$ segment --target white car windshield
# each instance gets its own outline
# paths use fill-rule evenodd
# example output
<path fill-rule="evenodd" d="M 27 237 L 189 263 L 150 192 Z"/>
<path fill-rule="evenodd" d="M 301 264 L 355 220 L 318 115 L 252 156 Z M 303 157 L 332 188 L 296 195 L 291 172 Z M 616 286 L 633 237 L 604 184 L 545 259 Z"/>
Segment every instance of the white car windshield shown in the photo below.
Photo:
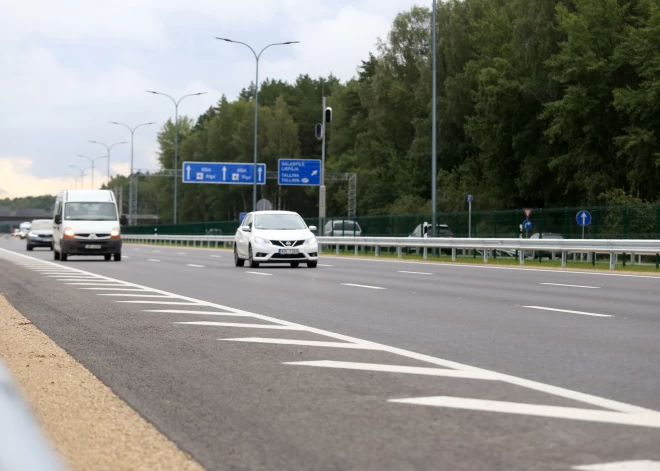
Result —
<path fill-rule="evenodd" d="M 37 221 L 33 222 L 31 226 L 31 230 L 43 230 L 52 229 L 54 223 L 50 220 L 44 220 L 42 221 Z"/>
<path fill-rule="evenodd" d="M 262 215 L 256 215 L 254 226 L 256 229 L 267 230 L 294 230 L 305 229 L 306 225 L 302 218 L 295 214 L 266 214 Z"/>
<path fill-rule="evenodd" d="M 65 216 L 65 220 L 76 220 L 99 221 L 112 221 L 117 220 L 117 213 L 114 203 L 70 202 L 72 203 L 66 203 Z"/>

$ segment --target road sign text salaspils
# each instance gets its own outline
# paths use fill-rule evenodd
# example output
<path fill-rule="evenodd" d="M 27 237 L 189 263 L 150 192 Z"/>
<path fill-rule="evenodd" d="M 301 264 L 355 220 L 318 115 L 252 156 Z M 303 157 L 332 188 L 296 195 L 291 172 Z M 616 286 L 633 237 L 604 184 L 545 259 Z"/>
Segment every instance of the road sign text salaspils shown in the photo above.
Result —
<path fill-rule="evenodd" d="M 253 184 L 255 180 L 254 175 L 254 164 L 246 163 L 224 162 L 183 162 L 183 183 L 190 183 L 217 184 Z M 256 183 L 261 185 L 265 184 L 266 176 L 266 164 L 257 164 L 257 170 Z"/>
<path fill-rule="evenodd" d="M 321 160 L 305 159 L 279 159 L 278 168 L 278 181 L 279 185 L 312 186 L 319 186 L 321 183 Z"/>

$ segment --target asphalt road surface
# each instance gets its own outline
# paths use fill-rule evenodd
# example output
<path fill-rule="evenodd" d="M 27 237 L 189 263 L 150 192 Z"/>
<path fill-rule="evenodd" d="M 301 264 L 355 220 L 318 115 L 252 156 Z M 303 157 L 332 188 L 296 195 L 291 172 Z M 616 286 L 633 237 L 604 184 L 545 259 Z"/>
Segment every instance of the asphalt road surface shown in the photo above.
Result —
<path fill-rule="evenodd" d="M 231 251 L 125 245 L 122 263 L 80 258 L 55 263 L 50 250 L 26 252 L 21 241 L 0 241 L 0 289 L 14 306 L 184 450 L 210 470 L 620 470 L 660 470 L 660 277 L 321 257 L 318 269 L 265 266 L 255 269 L 234 267 Z"/>

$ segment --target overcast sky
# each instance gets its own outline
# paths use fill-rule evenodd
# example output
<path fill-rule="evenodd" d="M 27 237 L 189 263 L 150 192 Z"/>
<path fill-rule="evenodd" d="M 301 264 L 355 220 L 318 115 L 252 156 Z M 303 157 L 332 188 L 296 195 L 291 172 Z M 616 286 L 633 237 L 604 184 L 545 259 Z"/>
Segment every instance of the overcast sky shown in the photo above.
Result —
<path fill-rule="evenodd" d="M 232 99 L 254 79 L 254 58 L 244 46 L 217 41 L 213 37 L 222 36 L 250 43 L 256 50 L 272 42 L 299 40 L 300 44 L 269 49 L 262 58 L 260 77 L 293 80 L 301 73 L 317 77 L 333 73 L 344 81 L 355 75 L 356 67 L 375 47 L 377 40 L 385 37 L 396 14 L 417 4 L 431 3 L 425 0 L 116 0 L 106 2 L 87 0 L 30 0 L 4 2 L 0 16 L 0 196 L 20 196 L 53 193 L 73 184 L 73 179 L 63 175 L 77 172 L 68 165 L 90 166 L 79 154 L 95 157 L 107 154 L 103 147 L 87 142 L 93 140 L 109 143 L 130 140 L 130 132 L 107 121 L 118 121 L 133 125 L 154 120 L 159 124 L 137 130 L 135 140 L 135 168 L 157 168 L 155 138 L 160 125 L 173 115 L 173 105 L 167 98 L 144 93 L 148 88 L 177 96 L 202 91 L 209 94 L 185 99 L 180 108 L 180 113 L 196 117 L 216 102 L 223 93 Z M 112 173 L 129 174 L 130 145 L 116 146 L 112 152 Z M 96 184 L 105 178 L 105 160 L 99 160 L 103 171 L 96 173 Z"/>

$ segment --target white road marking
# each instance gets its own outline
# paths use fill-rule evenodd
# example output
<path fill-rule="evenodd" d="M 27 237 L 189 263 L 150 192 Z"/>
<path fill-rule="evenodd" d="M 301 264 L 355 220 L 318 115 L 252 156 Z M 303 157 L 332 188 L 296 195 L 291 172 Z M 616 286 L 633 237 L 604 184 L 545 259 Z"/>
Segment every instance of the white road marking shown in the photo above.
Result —
<path fill-rule="evenodd" d="M 178 305 L 199 306 L 200 304 L 192 302 L 164 301 L 159 301 L 153 300 L 155 301 L 145 300 L 121 300 L 115 302 L 120 303 L 124 303 L 147 304 L 153 304 L 174 305 Z M 169 295 L 165 297 L 170 297 Z"/>
<path fill-rule="evenodd" d="M 186 253 L 184 252 L 178 252 L 177 255 L 186 255 Z"/>
<path fill-rule="evenodd" d="M 192 267 L 200 268 L 204 268 L 206 266 L 202 265 L 192 264 L 187 264 L 187 266 Z"/>
<path fill-rule="evenodd" d="M 192 322 L 174 322 L 174 324 L 191 325 L 209 326 L 226 327 L 234 327 L 257 328 L 279 330 L 288 330 L 295 331 L 306 330 L 301 327 L 289 326 L 266 324 L 255 324 L 233 323 L 222 322 L 202 321 L 194 321 Z"/>
<path fill-rule="evenodd" d="M 159 253 L 162 251 L 158 250 L 152 250 L 153 253 Z"/>
<path fill-rule="evenodd" d="M 433 275 L 433 273 L 425 272 L 406 271 L 398 271 L 398 273 L 410 274 L 425 275 Z"/>
<path fill-rule="evenodd" d="M 283 364 L 292 365 L 347 369 L 365 371 L 372 371 L 411 374 L 449 377 L 490 380 L 495 380 L 499 378 L 499 375 L 495 373 L 486 373 L 467 371 L 463 371 L 440 368 L 418 367 L 405 366 L 382 364 L 347 362 L 324 360 L 319 361 L 284 362 Z"/>
<path fill-rule="evenodd" d="M 450 262 L 432 262 L 393 260 L 369 258 L 355 258 L 324 255 L 324 259 L 335 259 L 347 262 L 355 262 L 392 263 L 421 265 L 434 267 L 466 269 L 508 270 L 538 272 L 544 273 L 561 274 L 561 275 L 570 274 L 598 276 L 607 276 L 636 278 L 655 279 L 660 281 L 660 276 L 652 275 L 642 275 L 615 273 L 594 272 L 586 270 L 582 271 L 576 271 L 561 269 L 544 269 L 520 267 L 495 266 Z"/>
<path fill-rule="evenodd" d="M 178 298 L 190 302 L 142 301 L 115 301 L 121 303 L 166 304 L 183 304 L 192 305 L 203 308 L 212 308 L 253 317 L 257 319 L 286 325 L 303 327 L 310 333 L 341 341 L 343 342 L 311 342 L 321 346 L 335 346 L 347 348 L 346 342 L 352 342 L 355 348 L 370 349 L 385 352 L 434 365 L 464 371 L 498 374 L 499 381 L 521 387 L 545 393 L 628 414 L 633 417 L 653 417 L 660 421 L 660 412 L 629 404 L 560 387 L 518 377 L 499 373 L 457 362 L 365 340 L 313 327 L 309 327 L 283 320 L 189 297 L 181 296 L 165 291 L 108 277 L 102 277 L 107 281 L 121 285 L 144 289 Z M 255 342 L 282 344 L 309 345 L 308 341 L 294 341 L 283 339 L 271 339 L 246 338 L 242 339 L 226 339 L 232 341 Z M 11 260 L 32 261 L 38 261 L 33 257 L 0 248 L 0 255 L 4 255 Z M 628 423 L 627 425 L 660 427 L 659 425 L 646 423 Z M 54 263 L 43 261 L 44 266 L 58 266 Z M 591 421 L 593 416 L 581 416 L 581 419 Z M 607 422 L 610 416 L 600 416 L 602 422 Z M 94 283 L 66 283 L 77 285 L 83 284 L 94 285 Z M 609 423 L 622 423 L 622 421 L 612 419 Z M 561 419 L 565 418 L 560 414 L 554 417 Z M 643 278 L 656 278 L 651 275 Z M 94 274 L 80 270 L 81 273 Z M 567 273 L 564 271 L 556 271 L 556 273 Z M 585 274 L 581 272 L 574 272 L 580 274 Z"/>
<path fill-rule="evenodd" d="M 285 345 L 312 346 L 321 347 L 342 348 L 368 350 L 376 350 L 379 348 L 363 343 L 334 342 L 322 341 L 312 341 L 287 339 L 267 338 L 249 337 L 247 338 L 219 339 L 220 340 L 243 342 L 248 342 L 263 343 Z"/>
<path fill-rule="evenodd" d="M 252 271 L 248 271 L 245 273 L 251 274 L 265 276 L 272 276 L 272 273 L 256 272 Z"/>
<path fill-rule="evenodd" d="M 90 288 L 80 288 L 78 289 L 85 290 L 97 290 L 118 291 L 141 291 L 139 292 L 148 291 L 140 288 L 136 288 L 114 287 L 92 287 Z"/>
<path fill-rule="evenodd" d="M 218 255 L 210 255 L 211 258 L 222 258 L 222 256 Z"/>
<path fill-rule="evenodd" d="M 432 396 L 416 398 L 390 399 L 389 402 L 469 410 L 505 413 L 575 420 L 642 426 L 656 428 L 660 428 L 660 413 L 635 414 L 589 409 L 531 404 L 477 399 L 446 396 Z"/>
<path fill-rule="evenodd" d="M 334 265 L 322 264 L 318 264 L 319 267 L 334 267 Z"/>
<path fill-rule="evenodd" d="M 66 285 L 83 286 L 122 286 L 122 284 L 120 283 L 107 281 L 103 280 L 99 280 L 99 282 L 71 282 L 65 283 Z M 60 281 L 65 281 L 63 280 L 57 280 Z"/>
<path fill-rule="evenodd" d="M 123 258 L 127 259 L 132 257 L 124 255 L 123 254 Z"/>
<path fill-rule="evenodd" d="M 570 469 L 578 471 L 660 471 L 660 461 L 642 460 L 635 460 L 637 461 L 614 462 L 580 466 L 576 466 Z"/>
<path fill-rule="evenodd" d="M 602 289 L 599 287 L 592 286 L 576 285 L 567 284 L 551 283 L 538 283 L 541 285 L 555 286 L 564 287 L 583 288 L 588 289 Z"/>
<path fill-rule="evenodd" d="M 160 260 L 154 259 L 148 259 L 149 262 L 160 262 Z"/>
<path fill-rule="evenodd" d="M 340 283 L 345 286 L 364 288 L 368 289 L 381 290 L 386 290 L 387 288 L 373 286 L 357 284 L 347 283 Z"/>
<path fill-rule="evenodd" d="M 533 309 L 551 311 L 555 312 L 568 313 L 588 316 L 599 317 L 613 317 L 615 316 L 602 314 L 584 312 L 580 311 L 568 310 L 553 308 L 544 307 L 536 306 L 521 306 L 523 307 Z"/>
<path fill-rule="evenodd" d="M 250 314 L 245 313 L 219 312 L 197 311 L 187 310 L 166 309 L 162 310 L 145 310 L 142 312 L 159 313 L 186 314 L 201 315 L 221 316 L 236 317 L 254 317 Z"/>
<path fill-rule="evenodd" d="M 122 293 L 101 293 L 96 296 L 129 297 L 133 297 L 156 298 L 168 298 L 172 299 L 172 296 L 157 294 L 136 294 L 130 293 L 126 294 Z"/>

